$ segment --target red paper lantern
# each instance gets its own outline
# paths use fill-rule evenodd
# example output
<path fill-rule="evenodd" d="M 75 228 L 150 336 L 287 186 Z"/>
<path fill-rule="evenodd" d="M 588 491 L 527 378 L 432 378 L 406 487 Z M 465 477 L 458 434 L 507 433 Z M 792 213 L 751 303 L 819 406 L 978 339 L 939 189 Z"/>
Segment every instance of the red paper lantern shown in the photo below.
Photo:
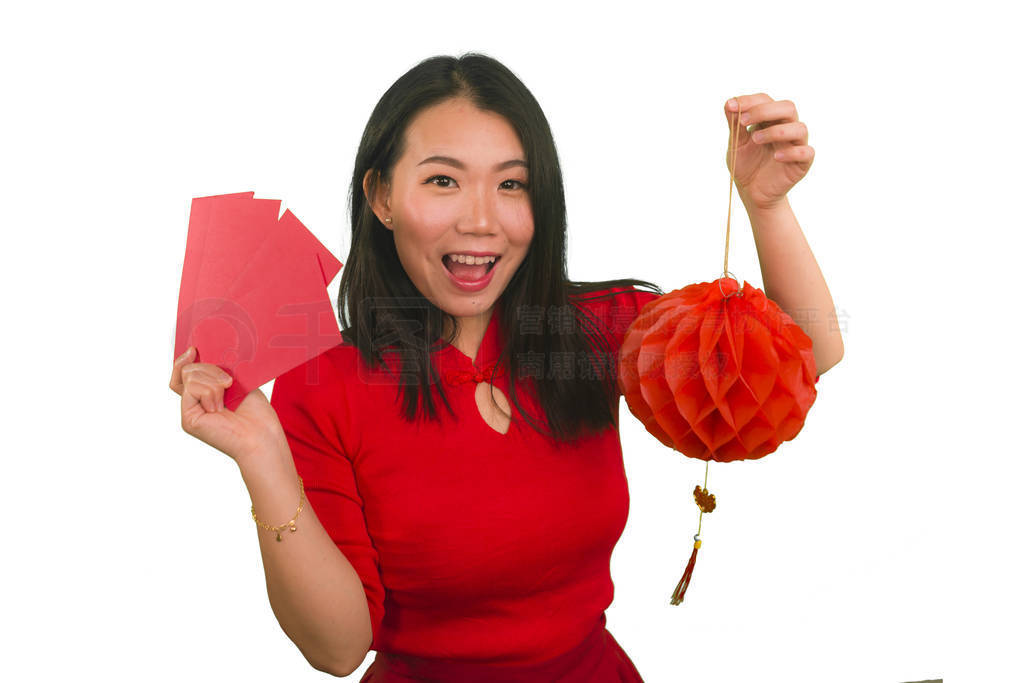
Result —
<path fill-rule="evenodd" d="M 619 354 L 619 386 L 630 410 L 659 441 L 691 458 L 724 462 L 760 458 L 776 450 L 782 442 L 793 439 L 801 430 L 808 411 L 816 397 L 816 367 L 810 338 L 779 306 L 746 281 L 741 291 L 735 279 L 724 277 L 711 282 L 692 284 L 648 302 L 627 330 Z M 701 540 L 699 523 L 692 552 L 681 578 L 671 596 L 671 604 L 680 605 L 690 583 Z M 704 486 L 697 485 L 692 493 L 702 515 L 715 509 L 716 497 L 707 490 L 707 465 Z"/>
<path fill-rule="evenodd" d="M 732 196 L 738 145 L 740 111 L 738 105 L 735 117 L 730 123 L 733 136 L 729 149 L 732 153 L 723 276 L 713 282 L 692 284 L 648 302 L 627 330 L 619 354 L 618 382 L 629 409 L 660 442 L 690 457 L 706 461 L 704 486 L 696 485 L 692 494 L 700 512 L 691 556 L 671 598 L 671 604 L 680 605 L 690 582 L 700 544 L 701 519 L 716 508 L 716 497 L 706 487 L 710 460 L 725 462 L 760 458 L 775 451 L 783 442 L 794 438 L 801 430 L 808 411 L 816 397 L 817 371 L 810 337 L 775 303 L 745 281 L 741 291 L 737 279 L 727 277 Z"/>
<path fill-rule="evenodd" d="M 721 278 L 713 282 L 692 284 L 648 302 L 627 330 L 619 355 L 619 383 L 628 407 L 652 435 L 666 445 L 692 458 L 725 462 L 762 457 L 776 450 L 782 442 L 792 439 L 801 431 L 806 414 L 816 398 L 816 369 L 811 340 L 785 311 L 746 281 L 741 291 L 733 278 Z"/>

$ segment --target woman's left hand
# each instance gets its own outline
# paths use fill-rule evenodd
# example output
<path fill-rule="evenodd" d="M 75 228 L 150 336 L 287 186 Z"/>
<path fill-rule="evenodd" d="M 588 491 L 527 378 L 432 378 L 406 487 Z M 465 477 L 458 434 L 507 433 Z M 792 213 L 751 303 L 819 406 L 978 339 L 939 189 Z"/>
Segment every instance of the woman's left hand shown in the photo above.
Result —
<path fill-rule="evenodd" d="M 727 166 L 732 172 L 739 193 L 746 207 L 764 209 L 773 207 L 785 199 L 787 192 L 806 175 L 813 161 L 814 149 L 807 144 L 808 134 L 807 126 L 798 120 L 795 105 L 789 100 L 775 101 L 765 93 L 734 97 L 738 102 L 740 115 L 735 168 L 733 168 L 733 142 L 736 132 L 737 109 L 726 102 L 725 112 L 729 126 L 729 145 L 727 153 Z M 747 126 L 754 126 L 748 133 Z"/>

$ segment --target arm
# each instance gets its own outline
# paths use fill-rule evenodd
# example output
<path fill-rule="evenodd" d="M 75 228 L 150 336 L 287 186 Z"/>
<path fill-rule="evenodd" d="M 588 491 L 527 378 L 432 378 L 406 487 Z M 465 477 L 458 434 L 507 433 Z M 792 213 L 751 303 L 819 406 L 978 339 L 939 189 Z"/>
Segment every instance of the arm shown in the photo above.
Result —
<path fill-rule="evenodd" d="M 814 149 L 808 145 L 808 128 L 799 118 L 793 101 L 775 100 L 765 93 L 730 98 L 724 108 L 729 125 L 730 143 L 726 161 L 750 220 L 758 254 L 766 295 L 777 303 L 812 340 L 814 357 L 819 375 L 840 361 L 843 355 L 843 343 L 835 319 L 834 305 L 824 279 L 788 202 L 787 193 L 808 171 L 814 159 Z"/>
<path fill-rule="evenodd" d="M 822 374 L 843 359 L 844 347 L 835 315 L 834 304 L 822 273 L 787 199 L 785 198 L 773 207 L 761 208 L 744 199 L 755 240 L 766 296 L 775 301 L 799 326 L 811 338 L 818 374 Z"/>
<path fill-rule="evenodd" d="M 371 643 L 371 623 L 366 594 L 358 573 L 325 531 L 308 499 L 296 522 L 297 532 L 283 532 L 281 542 L 277 542 L 275 533 L 256 527 L 271 607 L 283 630 L 314 668 L 338 676 L 347 676 L 363 662 Z M 239 466 L 258 518 L 274 527 L 293 518 L 299 503 L 298 475 L 287 443 L 283 442 L 273 451 L 239 461 Z"/>

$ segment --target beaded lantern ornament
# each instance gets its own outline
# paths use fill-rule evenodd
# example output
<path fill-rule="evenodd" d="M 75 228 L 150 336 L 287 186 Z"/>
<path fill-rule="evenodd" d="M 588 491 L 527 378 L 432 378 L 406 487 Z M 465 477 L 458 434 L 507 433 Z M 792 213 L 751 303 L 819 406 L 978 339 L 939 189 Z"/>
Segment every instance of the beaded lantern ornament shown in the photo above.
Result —
<path fill-rule="evenodd" d="M 698 483 L 692 492 L 700 513 L 691 556 L 669 602 L 679 605 L 688 589 L 699 547 L 702 516 L 715 510 L 716 498 L 707 488 L 708 466 L 711 460 L 723 462 L 760 458 L 775 451 L 783 442 L 794 438 L 801 430 L 808 411 L 816 397 L 816 367 L 810 338 L 774 301 L 744 280 L 742 289 L 727 269 L 732 201 L 740 111 L 736 112 L 732 154 L 723 275 L 714 281 L 688 285 L 648 302 L 627 330 L 619 355 L 619 385 L 631 413 L 662 443 L 684 455 L 706 461 L 703 487 Z"/>

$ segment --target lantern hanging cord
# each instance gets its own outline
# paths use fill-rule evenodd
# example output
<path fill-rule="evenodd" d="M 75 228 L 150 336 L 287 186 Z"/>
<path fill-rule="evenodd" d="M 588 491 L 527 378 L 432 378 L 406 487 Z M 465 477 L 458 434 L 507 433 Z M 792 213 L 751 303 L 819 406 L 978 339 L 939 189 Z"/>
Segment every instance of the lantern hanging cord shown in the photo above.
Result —
<path fill-rule="evenodd" d="M 729 196 L 727 219 L 725 249 L 723 272 L 723 276 L 728 276 L 728 261 L 731 219 L 732 197 L 732 193 L 734 182 L 734 170 L 736 165 L 736 161 L 738 148 L 739 118 L 741 113 L 741 108 L 737 99 L 737 109 L 732 138 L 731 151 L 732 149 L 732 163 L 729 167 L 730 173 Z M 697 539 L 699 538 L 702 526 L 702 520 L 704 512 L 701 508 L 698 523 Z M 706 492 L 707 488 L 708 471 L 710 459 L 706 461 L 705 476 L 703 488 Z"/>
<path fill-rule="evenodd" d="M 707 460 L 706 463 L 705 476 L 703 488 L 706 492 L 707 487 L 708 469 L 710 460 Z M 699 515 L 697 536 L 699 537 L 700 535 L 702 521 L 702 517 L 704 513 L 702 508 Z"/>
<path fill-rule="evenodd" d="M 732 152 L 733 160 L 730 169 L 729 200 L 728 205 L 724 263 L 723 270 L 723 276 L 728 274 L 728 263 L 732 198 L 732 193 L 734 181 L 734 168 L 735 170 L 738 141 L 740 106 L 737 98 L 737 108 L 734 133 L 732 146 Z"/>
<path fill-rule="evenodd" d="M 723 276 L 728 275 L 728 261 L 731 219 L 732 197 L 732 193 L 734 182 L 734 172 L 738 148 L 739 119 L 741 112 L 741 108 L 737 99 L 737 111 L 734 125 L 733 138 L 731 146 L 732 154 L 732 163 L 729 167 L 730 172 L 729 195 L 727 218 L 725 249 L 723 272 Z M 703 487 L 706 492 L 707 489 L 708 468 L 710 460 L 706 461 L 705 478 Z M 699 537 L 702 525 L 703 510 L 701 510 L 699 515 L 697 536 Z"/>
<path fill-rule="evenodd" d="M 704 511 L 712 512 L 716 507 L 715 496 L 707 490 L 707 483 L 711 454 L 705 462 L 705 475 L 703 487 L 696 487 L 693 492 L 694 499 L 700 511 L 698 522 L 698 529 L 694 539 L 693 549 L 683 574 L 671 597 L 670 604 L 675 605 L 681 604 L 690 582 L 697 554 L 702 542 L 700 536 Z M 735 180 L 734 175 L 738 149 L 738 142 L 739 120 L 741 110 L 737 99 L 737 109 L 735 123 L 735 129 L 732 133 L 732 163 L 729 165 L 727 152 L 727 163 L 730 173 L 729 202 L 727 216 L 725 252 L 722 279 L 728 276 L 728 259 L 731 224 L 732 192 Z M 727 298 L 723 290 L 723 307 Z M 721 278 L 718 285 L 721 289 Z"/>

